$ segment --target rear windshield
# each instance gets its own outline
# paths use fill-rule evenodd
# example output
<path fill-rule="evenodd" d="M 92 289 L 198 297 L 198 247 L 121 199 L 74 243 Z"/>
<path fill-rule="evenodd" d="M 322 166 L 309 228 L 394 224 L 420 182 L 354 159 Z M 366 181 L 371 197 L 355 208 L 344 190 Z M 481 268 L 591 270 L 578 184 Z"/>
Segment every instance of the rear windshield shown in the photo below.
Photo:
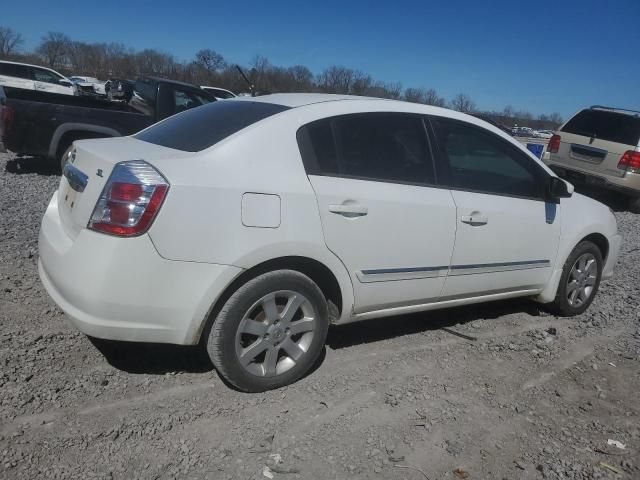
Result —
<path fill-rule="evenodd" d="M 167 119 L 134 136 L 140 140 L 174 149 L 191 152 L 197 152 L 208 148 L 227 137 L 263 119 L 275 114 L 290 109 L 285 106 L 261 102 L 227 100 L 210 103 L 187 111 Z"/>
<path fill-rule="evenodd" d="M 638 145 L 640 138 L 640 115 L 635 115 L 592 109 L 580 111 L 560 130 L 569 133 L 576 134 L 629 145 Z"/>

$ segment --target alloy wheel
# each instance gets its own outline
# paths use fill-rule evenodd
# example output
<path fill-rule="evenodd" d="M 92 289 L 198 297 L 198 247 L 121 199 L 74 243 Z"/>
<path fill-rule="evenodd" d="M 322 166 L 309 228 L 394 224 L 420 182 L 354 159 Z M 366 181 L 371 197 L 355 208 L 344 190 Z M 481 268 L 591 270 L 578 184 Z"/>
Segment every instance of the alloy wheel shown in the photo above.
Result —
<path fill-rule="evenodd" d="M 245 314 L 238 327 L 236 334 L 235 350 L 237 359 L 242 367 L 251 374 L 263 377 L 271 377 L 279 375 L 294 367 L 309 350 L 316 330 L 318 316 L 309 300 L 299 292 L 284 290 L 267 294 L 257 301 Z"/>

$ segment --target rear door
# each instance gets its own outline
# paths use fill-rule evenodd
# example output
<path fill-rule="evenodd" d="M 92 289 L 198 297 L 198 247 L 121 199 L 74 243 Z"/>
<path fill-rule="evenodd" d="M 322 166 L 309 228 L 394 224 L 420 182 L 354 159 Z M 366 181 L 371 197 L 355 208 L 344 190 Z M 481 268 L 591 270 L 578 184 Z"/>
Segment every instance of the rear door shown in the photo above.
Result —
<path fill-rule="evenodd" d="M 314 122 L 298 130 L 298 140 L 306 169 L 317 198 L 326 244 L 342 261 L 350 273 L 355 292 L 355 309 L 357 313 L 405 305 L 433 302 L 439 298 L 448 270 L 455 234 L 455 208 L 450 192 L 437 186 L 432 155 L 421 116 L 398 113 L 369 113 L 338 116 Z"/>
<path fill-rule="evenodd" d="M 627 150 L 635 150 L 640 140 L 640 115 L 634 115 L 598 109 L 585 109 L 578 113 L 563 126 L 558 133 L 560 137 L 560 146 L 558 152 L 550 154 L 550 161 L 565 165 L 570 168 L 591 172 L 605 176 L 624 177 L 625 170 L 616 168 L 622 156 Z"/>
<path fill-rule="evenodd" d="M 560 230 L 559 204 L 545 202 L 545 183 L 548 173 L 525 153 L 503 138 L 481 127 L 464 122 L 435 117 L 433 121 L 442 168 L 441 177 L 450 187 L 457 209 L 457 230 L 450 270 L 442 295 L 442 300 L 541 289 L 549 280 L 559 244 Z"/>

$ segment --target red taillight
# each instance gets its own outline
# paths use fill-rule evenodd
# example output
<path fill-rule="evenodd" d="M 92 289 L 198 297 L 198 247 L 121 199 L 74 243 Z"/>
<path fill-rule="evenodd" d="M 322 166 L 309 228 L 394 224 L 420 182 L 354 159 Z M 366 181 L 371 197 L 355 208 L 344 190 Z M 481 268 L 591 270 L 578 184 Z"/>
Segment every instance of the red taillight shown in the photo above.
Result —
<path fill-rule="evenodd" d="M 634 151 L 629 150 L 624 153 L 621 158 L 618 164 L 617 168 L 628 171 L 634 173 L 640 173 L 640 152 Z"/>
<path fill-rule="evenodd" d="M 88 226 L 89 229 L 118 236 L 134 236 L 139 235 L 147 231 L 160 208 L 168 191 L 169 185 L 162 175 L 149 164 L 141 160 L 118 163 L 108 180 L 96 205 Z"/>
<path fill-rule="evenodd" d="M 548 144 L 547 151 L 551 153 L 556 153 L 559 151 L 561 139 L 560 135 L 554 134 L 550 139 Z"/>

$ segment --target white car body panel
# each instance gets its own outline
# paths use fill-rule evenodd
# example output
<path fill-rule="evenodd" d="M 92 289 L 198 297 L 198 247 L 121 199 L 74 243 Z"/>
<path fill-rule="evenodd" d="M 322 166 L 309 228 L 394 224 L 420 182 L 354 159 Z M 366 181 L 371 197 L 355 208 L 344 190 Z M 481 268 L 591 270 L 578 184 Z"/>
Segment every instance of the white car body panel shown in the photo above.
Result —
<path fill-rule="evenodd" d="M 445 109 L 393 101 L 317 94 L 283 95 L 227 100 L 268 102 L 295 107 L 247 127 L 200 152 L 192 153 L 162 147 L 129 137 L 77 141 L 78 165 L 89 177 L 89 183 L 72 212 L 67 182 L 64 178 L 44 217 L 41 232 L 41 275 L 48 292 L 81 330 L 98 337 L 196 344 L 209 312 L 226 287 L 246 270 L 276 258 L 303 257 L 322 263 L 336 278 L 342 298 L 342 308 L 334 323 L 338 323 L 526 295 L 545 301 L 553 300 L 562 266 L 577 242 L 591 234 L 604 235 L 610 246 L 604 273 L 610 275 L 621 245 L 614 217 L 605 206 L 576 194 L 556 204 L 438 188 L 310 175 L 306 174 L 296 137 L 297 129 L 314 120 L 341 114 L 368 112 L 410 112 L 458 119 L 488 130 L 519 148 L 550 175 L 554 174 L 513 138 L 479 119 Z M 154 166 L 171 184 L 166 199 L 149 231 L 136 239 L 122 239 L 86 230 L 86 225 L 101 190 L 116 162 L 142 158 Z M 348 218 L 335 205 L 366 208 L 366 214 Z M 487 216 L 487 225 L 472 226 L 460 222 L 462 216 Z M 542 260 L 546 264 L 524 269 L 517 263 Z M 144 302 L 153 307 L 145 314 Z"/>
<path fill-rule="evenodd" d="M 5 64 L 19 66 L 23 69 L 27 69 L 29 74 L 29 78 L 18 77 L 0 74 L 0 85 L 3 86 L 31 90 L 35 90 L 53 93 L 69 95 L 75 95 L 75 89 L 69 79 L 52 69 L 44 67 L 16 62 L 0 61 L 1 64 Z M 37 76 L 35 72 L 41 72 L 45 75 L 57 79 L 69 81 L 69 86 L 62 85 L 58 83 L 38 80 Z"/>

